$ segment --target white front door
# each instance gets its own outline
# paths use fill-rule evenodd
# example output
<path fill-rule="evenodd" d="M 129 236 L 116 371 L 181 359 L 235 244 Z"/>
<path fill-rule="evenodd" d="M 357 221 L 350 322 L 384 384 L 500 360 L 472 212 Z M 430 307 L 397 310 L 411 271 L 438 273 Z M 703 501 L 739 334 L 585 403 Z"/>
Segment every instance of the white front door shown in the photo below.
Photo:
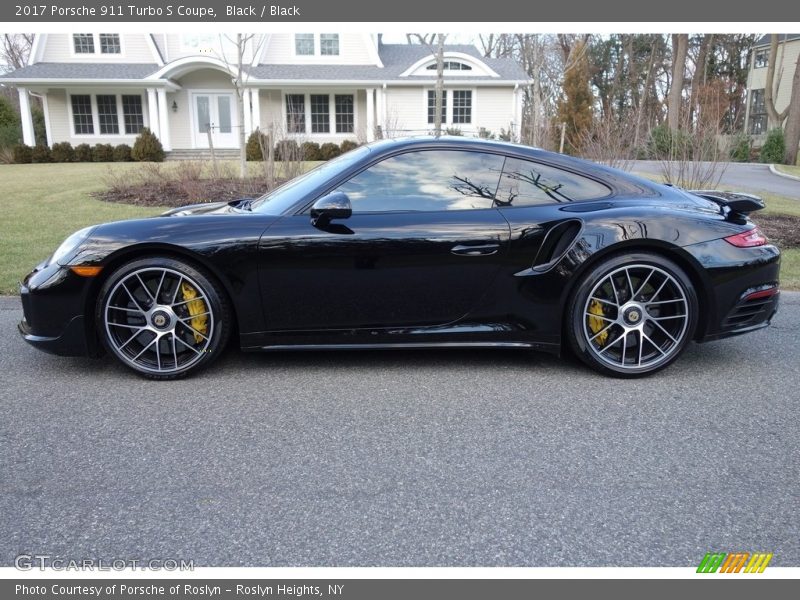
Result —
<path fill-rule="evenodd" d="M 233 93 L 194 93 L 193 98 L 194 124 L 194 143 L 196 148 L 209 148 L 209 130 L 214 148 L 238 148 L 238 127 L 237 112 L 235 108 L 235 97 Z"/>

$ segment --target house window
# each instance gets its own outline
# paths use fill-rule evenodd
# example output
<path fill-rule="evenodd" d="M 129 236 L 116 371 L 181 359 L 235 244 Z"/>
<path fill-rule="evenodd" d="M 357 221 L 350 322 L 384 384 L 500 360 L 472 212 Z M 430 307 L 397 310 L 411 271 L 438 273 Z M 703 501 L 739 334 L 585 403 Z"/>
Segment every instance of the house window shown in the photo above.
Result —
<path fill-rule="evenodd" d="M 765 49 L 766 50 L 756 50 L 754 58 L 754 68 L 764 68 L 768 66 L 769 62 L 769 51 Z"/>
<path fill-rule="evenodd" d="M 94 39 L 93 34 L 89 33 L 77 33 L 73 35 L 73 42 L 74 52 L 77 54 L 92 54 L 95 52 Z"/>
<path fill-rule="evenodd" d="M 751 134 L 757 135 L 766 133 L 767 129 L 767 114 L 765 100 L 765 89 L 755 89 L 750 92 L 751 96 L 750 101 L 750 114 L 749 129 Z"/>
<path fill-rule="evenodd" d="M 136 134 L 140 133 L 144 126 L 142 104 L 142 99 L 140 95 L 122 95 L 122 104 L 125 132 L 127 134 Z"/>
<path fill-rule="evenodd" d="M 299 33 L 295 35 L 295 53 L 299 56 L 313 56 L 315 48 L 314 33 Z"/>
<path fill-rule="evenodd" d="M 287 132 L 291 133 L 305 133 L 306 129 L 305 120 L 305 98 L 303 94 L 286 94 L 286 101 Z"/>
<path fill-rule="evenodd" d="M 326 95 L 310 94 L 311 118 L 311 129 L 312 133 L 330 133 L 330 115 L 329 96 Z"/>
<path fill-rule="evenodd" d="M 99 132 L 102 134 L 119 134 L 119 124 L 116 99 L 116 95 L 96 95 L 98 114 Z"/>
<path fill-rule="evenodd" d="M 435 90 L 428 90 L 427 95 L 427 121 L 430 125 L 434 123 L 435 109 Z M 446 124 L 447 104 L 447 94 L 446 90 L 442 90 L 441 118 L 441 122 Z"/>
<path fill-rule="evenodd" d="M 74 129 L 75 135 L 88 134 L 94 134 L 94 128 L 90 95 L 71 95 L 71 101 Z"/>
<path fill-rule="evenodd" d="M 335 95 L 335 107 L 336 113 L 335 115 L 336 121 L 335 125 L 336 129 L 336 133 L 354 133 L 354 99 L 352 94 L 347 95 Z"/>
<path fill-rule="evenodd" d="M 453 96 L 453 108 L 452 123 L 457 124 L 467 124 L 471 123 L 472 97 L 472 92 L 469 90 L 455 90 L 452 92 Z"/>
<path fill-rule="evenodd" d="M 443 70 L 459 70 L 468 71 L 473 70 L 471 66 L 461 62 L 453 61 L 443 61 Z M 433 63 L 433 64 L 425 68 L 428 70 L 437 70 L 437 63 Z"/>
<path fill-rule="evenodd" d="M 120 36 L 117 34 L 101 33 L 99 36 L 100 49 L 102 54 L 121 54 L 121 49 Z"/>
<path fill-rule="evenodd" d="M 320 51 L 321 55 L 339 55 L 339 34 L 324 34 L 320 34 Z"/>

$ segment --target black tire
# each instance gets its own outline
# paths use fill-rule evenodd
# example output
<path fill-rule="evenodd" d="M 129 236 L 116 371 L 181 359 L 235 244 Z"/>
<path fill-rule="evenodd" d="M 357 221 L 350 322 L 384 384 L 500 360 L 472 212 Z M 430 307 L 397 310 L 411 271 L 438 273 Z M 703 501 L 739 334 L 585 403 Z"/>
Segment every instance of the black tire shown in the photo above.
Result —
<path fill-rule="evenodd" d="M 612 255 L 593 267 L 581 280 L 571 297 L 565 318 L 565 332 L 571 351 L 586 364 L 602 374 L 625 378 L 646 376 L 665 368 L 678 358 L 694 335 L 699 309 L 697 295 L 690 279 L 676 263 L 656 253 L 637 252 Z"/>
<path fill-rule="evenodd" d="M 232 328 L 232 313 L 225 293 L 215 278 L 199 267 L 177 259 L 156 256 L 133 260 L 117 268 L 104 283 L 98 295 L 95 318 L 98 333 L 106 349 L 124 365 L 146 378 L 158 380 L 176 379 L 195 373 L 211 364 L 226 347 Z"/>

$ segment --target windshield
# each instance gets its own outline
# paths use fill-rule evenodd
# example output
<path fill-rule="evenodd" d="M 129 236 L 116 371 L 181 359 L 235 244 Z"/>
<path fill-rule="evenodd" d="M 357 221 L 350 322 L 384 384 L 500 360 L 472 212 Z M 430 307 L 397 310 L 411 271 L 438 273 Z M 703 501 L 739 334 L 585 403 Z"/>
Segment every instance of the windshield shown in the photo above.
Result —
<path fill-rule="evenodd" d="M 323 163 L 309 171 L 279 186 L 255 200 L 250 207 L 253 211 L 274 215 L 282 214 L 290 207 L 332 177 L 338 172 L 359 161 L 370 152 L 370 147 L 364 146 L 348 152 L 336 158 Z"/>

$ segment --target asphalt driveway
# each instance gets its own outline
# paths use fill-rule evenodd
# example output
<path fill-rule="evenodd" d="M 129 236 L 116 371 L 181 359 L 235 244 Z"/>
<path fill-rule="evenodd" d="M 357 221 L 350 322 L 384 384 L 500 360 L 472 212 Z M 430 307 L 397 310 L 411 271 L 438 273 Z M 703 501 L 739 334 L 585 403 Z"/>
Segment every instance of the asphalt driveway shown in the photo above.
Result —
<path fill-rule="evenodd" d="M 150 383 L 130 374 L 111 361 L 55 358 L 25 346 L 14 330 L 21 313 L 17 299 L 0 298 L 0 565 L 8 565 L 22 552 L 66 558 L 184 558 L 201 565 L 577 565 L 696 565 L 707 551 L 771 551 L 774 565 L 800 566 L 800 427 L 797 367 L 800 362 L 800 294 L 786 294 L 773 327 L 751 335 L 690 349 L 679 363 L 653 378 L 627 382 L 596 376 L 575 363 L 524 351 L 405 351 L 244 355 L 230 351 L 212 371 L 182 382 Z"/>
<path fill-rule="evenodd" d="M 769 192 L 779 195 L 800 200 L 800 181 L 776 175 L 770 172 L 768 165 L 756 163 L 727 163 L 718 187 L 724 189 L 735 191 L 747 191 L 755 193 L 764 192 Z M 632 165 L 629 170 L 641 174 L 662 175 L 664 166 L 658 161 L 632 161 Z"/>

